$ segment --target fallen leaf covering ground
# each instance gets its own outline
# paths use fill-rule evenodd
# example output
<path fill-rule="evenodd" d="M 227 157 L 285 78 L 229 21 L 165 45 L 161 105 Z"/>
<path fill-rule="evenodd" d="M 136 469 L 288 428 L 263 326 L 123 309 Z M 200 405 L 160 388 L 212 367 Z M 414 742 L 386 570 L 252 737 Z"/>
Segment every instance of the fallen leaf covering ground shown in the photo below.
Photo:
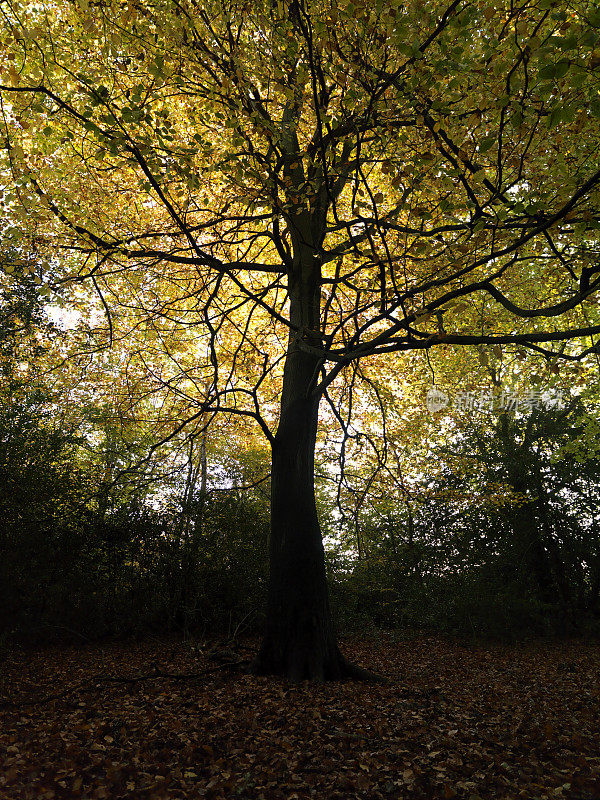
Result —
<path fill-rule="evenodd" d="M 545 798 L 600 799 L 600 644 L 580 641 L 530 643 L 526 645 L 462 645 L 434 637 L 384 638 L 342 642 L 345 655 L 389 678 L 387 685 L 351 683 L 300 686 L 222 669 L 203 652 L 197 653 L 186 643 L 170 639 L 12 652 L 3 663 L 0 684 L 0 800 L 68 798 L 228 799 L 283 800 L 367 798 L 376 800 Z M 197 673 L 197 678 L 161 677 L 158 673 Z M 119 682 L 111 678 L 143 676 L 142 680 Z"/>

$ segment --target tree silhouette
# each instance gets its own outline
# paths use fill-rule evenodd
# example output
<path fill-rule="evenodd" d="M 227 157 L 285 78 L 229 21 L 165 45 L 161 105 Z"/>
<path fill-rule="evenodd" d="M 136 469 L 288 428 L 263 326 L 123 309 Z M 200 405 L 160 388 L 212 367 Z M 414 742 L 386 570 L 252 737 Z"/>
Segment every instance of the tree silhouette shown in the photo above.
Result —
<path fill-rule="evenodd" d="M 8 5 L 4 10 L 6 60 L 1 87 L 5 133 L 4 169 L 10 174 L 8 237 L 25 231 L 52 256 L 42 276 L 48 289 L 66 298 L 91 285 L 107 321 L 96 329 L 96 348 L 127 342 L 129 357 L 122 370 L 144 376 L 154 390 L 178 399 L 178 419 L 152 448 L 185 430 L 199 432 L 217 412 L 248 418 L 272 445 L 272 520 L 267 628 L 253 669 L 301 680 L 366 675 L 341 657 L 329 609 L 322 540 L 314 497 L 314 455 L 321 399 L 337 414 L 339 389 L 349 365 L 372 355 L 453 347 L 522 345 L 551 359 L 582 359 L 596 347 L 584 338 L 600 332 L 596 311 L 585 304 L 599 287 L 598 244 L 598 12 L 585 3 L 526 2 L 478 5 L 462 0 L 427 3 L 236 2 L 60 0 L 47 10 Z"/>

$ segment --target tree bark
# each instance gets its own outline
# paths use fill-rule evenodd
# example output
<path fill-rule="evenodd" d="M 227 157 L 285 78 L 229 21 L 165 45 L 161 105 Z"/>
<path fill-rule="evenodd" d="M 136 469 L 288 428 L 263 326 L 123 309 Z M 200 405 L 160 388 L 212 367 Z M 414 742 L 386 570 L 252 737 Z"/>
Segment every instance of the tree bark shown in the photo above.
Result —
<path fill-rule="evenodd" d="M 273 449 L 272 474 L 270 565 L 270 579 L 266 631 L 255 667 L 256 671 L 283 675 L 293 680 L 338 678 L 342 676 L 341 657 L 336 643 L 329 604 L 324 553 L 314 494 L 313 465 L 318 401 L 313 398 L 298 397 L 282 413 Z"/>
<path fill-rule="evenodd" d="M 342 658 L 336 642 L 329 603 L 324 552 L 314 493 L 314 454 L 317 432 L 319 398 L 314 389 L 320 366 L 318 357 L 302 349 L 301 339 L 318 346 L 320 267 L 314 258 L 314 250 L 303 254 L 301 247 L 296 267 L 290 277 L 290 320 L 293 327 L 290 333 L 284 374 L 279 424 L 272 448 L 271 499 L 270 578 L 266 627 L 263 643 L 253 667 L 255 672 L 283 675 L 294 681 L 309 679 L 323 680 L 342 677 Z"/>
<path fill-rule="evenodd" d="M 366 671 L 348 663 L 342 655 L 337 644 L 329 601 L 324 549 L 317 511 L 314 487 L 314 457 L 317 434 L 319 397 L 315 390 L 321 364 L 320 357 L 306 349 L 303 344 L 320 349 L 320 266 L 315 247 L 306 244 L 311 241 L 310 224 L 301 227 L 304 221 L 300 218 L 296 232 L 295 265 L 289 276 L 290 318 L 291 326 L 284 372 L 279 422 L 272 448 L 271 494 L 270 575 L 265 633 L 259 652 L 250 669 L 255 674 L 277 674 L 296 682 L 306 679 L 320 681 L 354 677 L 360 679 L 376 678 Z"/>
<path fill-rule="evenodd" d="M 324 552 L 314 493 L 314 456 L 318 411 L 318 398 L 294 393 L 293 400 L 283 408 L 273 448 L 271 487 L 270 579 L 265 633 L 260 650 L 250 669 L 255 674 L 274 674 L 283 676 L 294 682 L 305 680 L 325 681 L 346 678 L 374 681 L 379 677 L 348 662 L 341 653 L 337 643 L 329 601 Z M 301 367 L 296 376 L 298 380 L 307 363 L 301 366 L 297 362 L 310 361 L 297 354 L 289 356 L 289 361 Z"/>

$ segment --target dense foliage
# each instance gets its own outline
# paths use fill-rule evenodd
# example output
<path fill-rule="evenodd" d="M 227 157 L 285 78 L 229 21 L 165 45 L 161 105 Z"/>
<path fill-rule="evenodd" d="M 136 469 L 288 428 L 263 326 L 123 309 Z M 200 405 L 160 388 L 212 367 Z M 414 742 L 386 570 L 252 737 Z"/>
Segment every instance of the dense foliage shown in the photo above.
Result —
<path fill-rule="evenodd" d="M 598 493 L 600 489 L 600 464 L 597 459 L 553 458 L 563 445 L 570 442 L 583 430 L 581 402 L 574 402 L 559 412 L 536 411 L 523 418 L 502 414 L 492 423 L 470 428 L 465 436 L 457 437 L 454 449 L 445 446 L 438 454 L 441 462 L 438 476 L 414 488 L 415 506 L 373 508 L 370 519 L 364 520 L 362 534 L 367 556 L 355 565 L 346 585 L 341 587 L 354 612 L 361 612 L 387 626 L 426 625 L 470 635 L 516 635 L 534 632 L 579 633 L 598 627 L 600 579 L 600 538 L 598 534 Z"/>
<path fill-rule="evenodd" d="M 414 627 L 435 629 L 467 636 L 518 636 L 536 633 L 579 633 L 596 629 L 600 610 L 600 539 L 599 535 L 600 463 L 596 458 L 554 457 L 584 433 L 586 416 L 580 400 L 558 411 L 534 411 L 529 416 L 503 414 L 472 428 L 438 451 L 438 475 L 413 485 L 413 503 L 365 502 L 360 514 L 361 552 L 355 548 L 353 523 L 331 530 L 327 556 L 336 621 L 342 630 Z M 5 405 L 0 416 L 0 622 L 3 633 L 30 639 L 81 638 L 174 630 L 188 636 L 233 635 L 261 630 L 267 574 L 268 490 L 263 483 L 253 488 L 197 490 L 184 501 L 172 494 L 157 504 L 156 495 L 133 496 L 122 488 L 112 496 L 108 508 L 101 503 L 101 473 L 79 437 L 54 427 L 46 396 L 27 393 L 21 385 L 21 395 Z M 228 464 L 228 474 L 240 487 L 246 483 L 249 468 Z M 319 497 L 324 516 L 331 514 L 332 495 L 324 489 Z"/>
<path fill-rule="evenodd" d="M 596 465 L 591 423 L 581 435 L 562 418 L 513 421 L 503 412 L 494 430 L 471 431 L 423 420 L 420 390 L 425 372 L 484 391 L 562 382 L 593 369 L 598 353 L 600 134 L 600 15 L 595 3 L 557 0 L 388 2 L 293 0 L 270 2 L 171 0 L 63 0 L 25 5 L 2 3 L 0 97 L 2 208 L 0 254 L 5 294 L 2 397 L 3 519 L 10 617 L 86 620 L 95 631 L 112 630 L 134 618 L 182 628 L 251 618 L 265 578 L 265 444 L 270 450 L 269 582 L 265 635 L 253 669 L 295 679 L 357 677 L 337 646 L 331 619 L 322 532 L 330 543 L 330 564 L 340 609 L 356 606 L 381 622 L 434 618 L 449 628 L 540 627 L 548 609 L 573 623 L 597 610 Z M 479 468 L 476 475 L 440 455 L 433 471 L 427 442 L 445 438 Z M 583 461 L 550 459 L 551 450 L 575 435 Z M 235 463 L 248 480 L 232 481 L 225 464 Z"/>

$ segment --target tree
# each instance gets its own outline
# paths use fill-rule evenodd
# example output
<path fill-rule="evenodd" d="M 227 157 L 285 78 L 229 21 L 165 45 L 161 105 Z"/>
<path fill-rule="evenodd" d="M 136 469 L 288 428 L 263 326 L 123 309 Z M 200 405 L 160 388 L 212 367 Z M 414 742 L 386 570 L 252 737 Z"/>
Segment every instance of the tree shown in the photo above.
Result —
<path fill-rule="evenodd" d="M 571 613 L 594 610 L 598 600 L 598 551 L 597 522 L 595 510 L 598 479 L 598 461 L 593 455 L 582 463 L 569 459 L 553 457 L 581 435 L 585 410 L 580 399 L 573 399 L 562 410 L 534 409 L 520 421 L 506 412 L 500 414 L 492 431 L 474 428 L 471 437 L 463 443 L 463 449 L 478 465 L 482 473 L 491 483 L 504 481 L 515 495 L 523 499 L 502 514 L 511 534 L 497 549 L 509 554 L 507 560 L 515 574 L 525 570 L 525 579 L 533 583 L 535 594 L 545 603 L 559 603 Z"/>
<path fill-rule="evenodd" d="M 336 415 L 354 362 L 377 355 L 444 348 L 524 346 L 554 359 L 583 359 L 596 345 L 582 339 L 600 332 L 596 311 L 583 305 L 598 288 L 598 82 L 600 12 L 590 4 L 546 1 L 476 5 L 466 0 L 417 4 L 278 0 L 259 3 L 181 0 L 57 1 L 44 9 L 8 4 L 3 8 L 5 60 L 1 88 L 6 142 L 5 169 L 12 174 L 9 211 L 51 255 L 43 278 L 50 292 L 95 291 L 106 326 L 94 319 L 97 349 L 129 336 L 130 363 L 145 371 L 155 390 L 178 400 L 181 420 L 154 447 L 185 428 L 197 434 L 215 412 L 244 417 L 258 425 L 272 447 L 270 581 L 266 632 L 254 668 L 258 672 L 319 679 L 363 674 L 344 660 L 336 642 L 329 608 L 322 541 L 314 495 L 314 455 L 322 397 Z"/>

